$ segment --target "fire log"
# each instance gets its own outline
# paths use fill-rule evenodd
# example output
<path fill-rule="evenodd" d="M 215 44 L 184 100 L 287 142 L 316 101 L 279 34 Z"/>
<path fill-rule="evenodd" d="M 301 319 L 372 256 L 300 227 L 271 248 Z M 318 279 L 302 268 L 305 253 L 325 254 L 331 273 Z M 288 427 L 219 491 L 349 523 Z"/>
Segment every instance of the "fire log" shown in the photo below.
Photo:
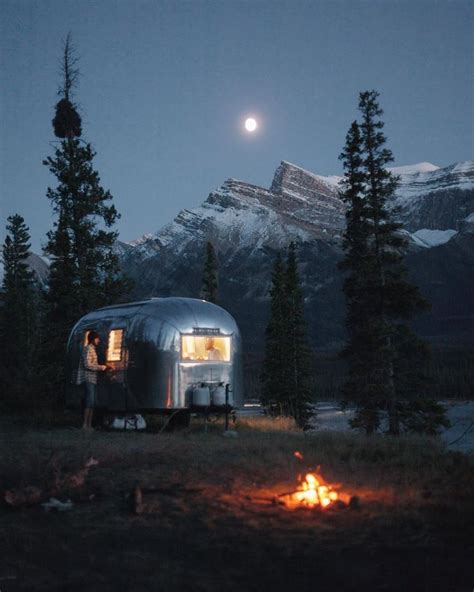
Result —
<path fill-rule="evenodd" d="M 357 510 L 360 509 L 361 506 L 360 499 L 358 496 L 351 496 L 349 503 L 349 508 L 353 510 Z"/>

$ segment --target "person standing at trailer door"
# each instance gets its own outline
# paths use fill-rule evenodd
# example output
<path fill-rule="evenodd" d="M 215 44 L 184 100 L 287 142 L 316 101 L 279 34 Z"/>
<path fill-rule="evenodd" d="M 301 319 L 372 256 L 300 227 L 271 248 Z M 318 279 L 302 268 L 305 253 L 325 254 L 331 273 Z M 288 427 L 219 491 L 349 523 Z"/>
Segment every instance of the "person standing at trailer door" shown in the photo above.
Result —
<path fill-rule="evenodd" d="M 97 380 L 98 372 L 107 370 L 107 365 L 98 364 L 97 351 L 96 349 L 100 342 L 100 338 L 97 332 L 91 330 L 87 336 L 87 346 L 82 350 L 77 383 L 84 384 L 84 415 L 82 428 L 85 430 L 91 430 L 94 411 L 97 403 Z"/>

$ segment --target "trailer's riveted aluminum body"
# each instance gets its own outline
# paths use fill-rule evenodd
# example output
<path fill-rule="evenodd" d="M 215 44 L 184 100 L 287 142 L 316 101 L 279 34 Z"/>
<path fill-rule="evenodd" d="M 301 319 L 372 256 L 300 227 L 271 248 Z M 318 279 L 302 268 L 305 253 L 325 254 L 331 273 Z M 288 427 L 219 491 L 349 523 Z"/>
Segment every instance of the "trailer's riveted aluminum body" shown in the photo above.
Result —
<path fill-rule="evenodd" d="M 114 356 L 121 359 L 112 362 L 112 369 L 99 373 L 98 390 L 98 406 L 111 412 L 126 411 L 166 411 L 191 408 L 193 389 L 206 385 L 212 390 L 227 385 L 230 393 L 229 401 L 235 408 L 243 405 L 242 352 L 241 338 L 237 324 L 231 315 L 219 306 L 202 300 L 186 298 L 153 298 L 149 300 L 103 308 L 92 312 L 81 318 L 73 328 L 68 342 L 67 365 L 68 379 L 66 402 L 68 407 L 80 406 L 82 389 L 76 379 L 87 332 L 93 330 L 99 333 L 101 342 L 98 348 L 99 363 L 107 362 L 107 346 L 112 331 L 117 331 L 123 341 Z M 227 360 L 196 360 L 182 359 L 182 338 L 189 335 L 210 336 L 230 343 L 230 353 Z"/>

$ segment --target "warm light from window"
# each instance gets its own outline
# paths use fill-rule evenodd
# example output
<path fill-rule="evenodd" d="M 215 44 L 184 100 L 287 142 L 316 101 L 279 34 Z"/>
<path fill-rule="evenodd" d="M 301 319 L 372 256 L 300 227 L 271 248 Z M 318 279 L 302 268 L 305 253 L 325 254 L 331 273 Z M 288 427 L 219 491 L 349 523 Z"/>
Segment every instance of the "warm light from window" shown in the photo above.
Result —
<path fill-rule="evenodd" d="M 107 354 L 107 361 L 113 362 L 114 361 L 120 361 L 122 352 L 123 329 L 116 329 L 110 331 L 108 339 Z"/>
<path fill-rule="evenodd" d="M 181 359 L 184 361 L 202 362 L 211 361 L 218 361 L 229 362 L 231 351 L 231 337 L 213 336 L 182 335 L 181 344 Z"/>

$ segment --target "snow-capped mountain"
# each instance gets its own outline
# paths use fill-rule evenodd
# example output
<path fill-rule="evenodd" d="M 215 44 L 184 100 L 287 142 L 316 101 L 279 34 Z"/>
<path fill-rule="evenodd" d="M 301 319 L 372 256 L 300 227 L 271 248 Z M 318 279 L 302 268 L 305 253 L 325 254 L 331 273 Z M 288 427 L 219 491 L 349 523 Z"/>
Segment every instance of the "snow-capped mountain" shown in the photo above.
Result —
<path fill-rule="evenodd" d="M 316 175 L 283 160 L 276 170 L 270 190 L 230 178 L 219 188 L 211 193 L 202 205 L 194 209 L 181 211 L 173 222 L 165 226 L 155 234 L 147 234 L 128 244 L 123 244 L 123 253 L 144 259 L 158 254 L 160 249 L 167 248 L 182 251 L 189 241 L 194 242 L 197 236 L 212 235 L 225 243 L 235 244 L 236 238 L 240 246 L 253 245 L 256 249 L 267 243 L 274 247 L 287 244 L 289 236 L 303 241 L 312 238 L 322 238 L 330 242 L 339 240 L 345 224 L 345 207 L 338 195 L 338 187 L 342 177 Z M 424 247 L 433 247 L 450 239 L 458 232 L 460 224 L 474 211 L 474 162 L 469 161 L 442 168 L 425 162 L 391 169 L 399 178 L 399 185 L 394 203 L 401 210 L 399 215 L 415 244 Z"/>
<path fill-rule="evenodd" d="M 230 178 L 195 209 L 181 211 L 175 219 L 153 235 L 145 235 L 136 241 L 120 246 L 124 268 L 136 281 L 136 297 L 172 294 L 194 296 L 198 295 L 206 240 L 212 240 L 218 252 L 221 278 L 221 302 L 236 315 L 249 342 L 261 342 L 266 315 L 272 261 L 276 252 L 287 247 L 291 240 L 298 242 L 301 274 L 304 282 L 308 319 L 314 344 L 325 346 L 342 338 L 344 305 L 341 290 L 341 277 L 337 267 L 341 254 L 341 238 L 345 223 L 345 208 L 337 193 L 341 177 L 316 175 L 284 160 L 276 170 L 269 189 Z M 421 274 L 420 287 L 434 303 L 432 317 L 424 331 L 433 335 L 465 331 L 474 317 L 473 306 L 456 305 L 467 300 L 474 292 L 472 284 L 474 253 L 474 163 L 470 161 L 443 168 L 427 163 L 394 168 L 393 172 L 399 176 L 399 187 L 393 205 L 398 207 L 412 246 L 409 258 L 410 270 L 416 281 Z M 456 318 L 450 325 L 437 319 L 438 309 L 445 315 L 453 313 Z M 424 264 L 429 252 L 429 268 Z"/>
<path fill-rule="evenodd" d="M 282 248 L 292 240 L 303 242 L 319 238 L 329 241 L 339 241 L 344 224 L 344 207 L 337 193 L 338 178 L 322 177 L 308 173 L 284 160 L 277 169 L 270 190 L 230 178 L 219 188 L 211 193 L 201 206 L 194 209 L 181 211 L 177 217 L 154 235 L 146 235 L 123 247 L 126 259 L 141 260 L 159 255 L 165 251 L 171 251 L 177 254 L 186 250 L 188 245 L 207 240 L 218 242 L 221 250 L 233 249 L 237 245 L 241 248 L 256 250 L 266 247 L 275 249 Z"/>
<path fill-rule="evenodd" d="M 474 210 L 473 200 L 474 182 L 474 161 L 466 161 L 443 168 L 438 168 L 430 170 L 423 169 L 411 172 L 393 171 L 399 174 L 399 185 L 397 191 L 396 205 L 401 208 L 401 219 L 407 229 L 413 233 L 425 229 L 433 231 L 450 231 L 454 233 L 458 231 L 461 224 Z"/>

